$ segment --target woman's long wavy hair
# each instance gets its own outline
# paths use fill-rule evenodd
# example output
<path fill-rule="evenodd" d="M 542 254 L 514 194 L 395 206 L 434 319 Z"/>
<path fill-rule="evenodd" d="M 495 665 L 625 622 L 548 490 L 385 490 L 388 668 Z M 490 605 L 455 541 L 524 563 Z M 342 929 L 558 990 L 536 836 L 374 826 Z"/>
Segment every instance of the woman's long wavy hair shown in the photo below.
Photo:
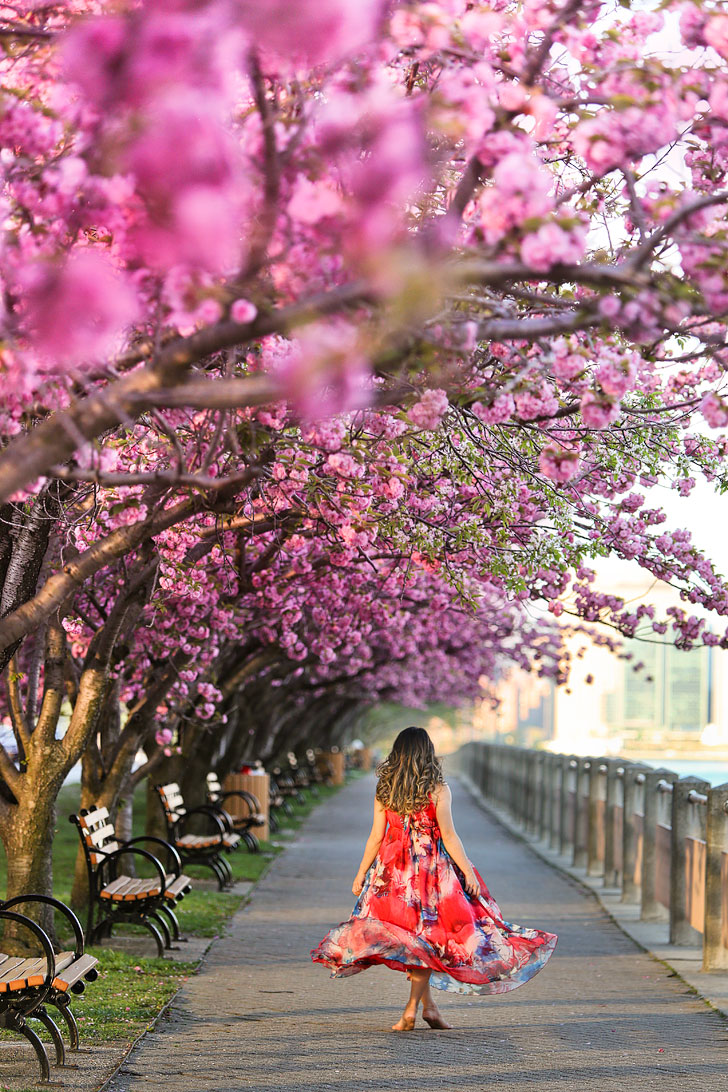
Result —
<path fill-rule="evenodd" d="M 384 807 L 403 815 L 418 811 L 428 803 L 430 793 L 444 781 L 441 764 L 436 756 L 433 744 L 427 732 L 423 728 L 411 726 L 399 733 L 388 756 L 377 768 L 378 778 L 376 797 Z"/>

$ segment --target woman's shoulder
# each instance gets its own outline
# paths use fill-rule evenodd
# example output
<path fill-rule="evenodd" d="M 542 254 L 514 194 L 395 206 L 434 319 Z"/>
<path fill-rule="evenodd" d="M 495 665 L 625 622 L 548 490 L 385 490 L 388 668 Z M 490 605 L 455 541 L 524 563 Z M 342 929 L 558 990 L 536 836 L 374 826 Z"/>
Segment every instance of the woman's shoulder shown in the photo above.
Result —
<path fill-rule="evenodd" d="M 451 798 L 450 788 L 446 782 L 441 782 L 434 787 L 430 794 L 431 799 L 435 806 L 443 800 Z"/>

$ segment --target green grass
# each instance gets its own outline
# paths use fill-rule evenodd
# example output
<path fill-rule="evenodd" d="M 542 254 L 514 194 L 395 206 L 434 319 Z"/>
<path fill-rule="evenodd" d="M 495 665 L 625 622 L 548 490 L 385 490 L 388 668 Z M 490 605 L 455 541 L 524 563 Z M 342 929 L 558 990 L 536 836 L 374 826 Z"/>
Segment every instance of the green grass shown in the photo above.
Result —
<path fill-rule="evenodd" d="M 83 996 L 73 1000 L 73 1010 L 77 1018 L 82 1041 L 89 1045 L 94 1041 L 132 1040 L 151 1024 L 189 975 L 195 972 L 197 964 L 166 959 L 137 957 L 105 947 L 92 947 L 87 950 L 98 958 L 100 967 L 99 980 L 89 985 Z"/>

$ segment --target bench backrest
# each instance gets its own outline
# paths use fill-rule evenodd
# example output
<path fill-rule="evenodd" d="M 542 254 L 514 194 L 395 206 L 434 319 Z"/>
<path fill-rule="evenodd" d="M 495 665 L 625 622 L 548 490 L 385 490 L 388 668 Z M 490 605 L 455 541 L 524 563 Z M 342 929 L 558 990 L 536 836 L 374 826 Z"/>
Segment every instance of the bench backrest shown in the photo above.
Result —
<path fill-rule="evenodd" d="M 160 798 L 165 815 L 166 820 L 170 828 L 174 827 L 179 820 L 185 816 L 186 810 L 180 789 L 178 783 L 168 783 L 168 784 L 155 786 L 157 792 Z"/>
<path fill-rule="evenodd" d="M 93 871 L 104 861 L 104 854 L 95 851 L 103 850 L 105 854 L 112 853 L 120 848 L 113 825 L 110 820 L 108 809 L 103 807 L 91 809 L 82 809 L 80 813 L 71 817 L 78 828 L 88 865 Z"/>
<path fill-rule="evenodd" d="M 223 790 L 217 774 L 211 771 L 207 776 L 206 781 L 208 798 L 210 802 L 215 803 L 219 800 Z"/>

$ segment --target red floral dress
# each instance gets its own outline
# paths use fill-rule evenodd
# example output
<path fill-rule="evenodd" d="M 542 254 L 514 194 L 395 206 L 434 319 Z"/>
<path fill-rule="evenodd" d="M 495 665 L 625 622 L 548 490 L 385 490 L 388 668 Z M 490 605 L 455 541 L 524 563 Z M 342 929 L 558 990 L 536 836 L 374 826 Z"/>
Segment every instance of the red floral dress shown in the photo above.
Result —
<path fill-rule="evenodd" d="M 419 811 L 404 817 L 387 809 L 387 827 L 378 854 L 369 870 L 350 919 L 332 930 L 311 953 L 311 958 L 331 968 L 333 978 L 352 975 L 378 963 L 403 972 L 412 967 L 431 968 L 431 986 L 458 993 L 503 993 L 518 987 L 534 976 L 548 961 L 557 943 L 556 935 L 507 923 L 479 874 L 480 894 L 472 898 L 464 889 L 464 875 L 443 847 L 433 802 Z"/>

